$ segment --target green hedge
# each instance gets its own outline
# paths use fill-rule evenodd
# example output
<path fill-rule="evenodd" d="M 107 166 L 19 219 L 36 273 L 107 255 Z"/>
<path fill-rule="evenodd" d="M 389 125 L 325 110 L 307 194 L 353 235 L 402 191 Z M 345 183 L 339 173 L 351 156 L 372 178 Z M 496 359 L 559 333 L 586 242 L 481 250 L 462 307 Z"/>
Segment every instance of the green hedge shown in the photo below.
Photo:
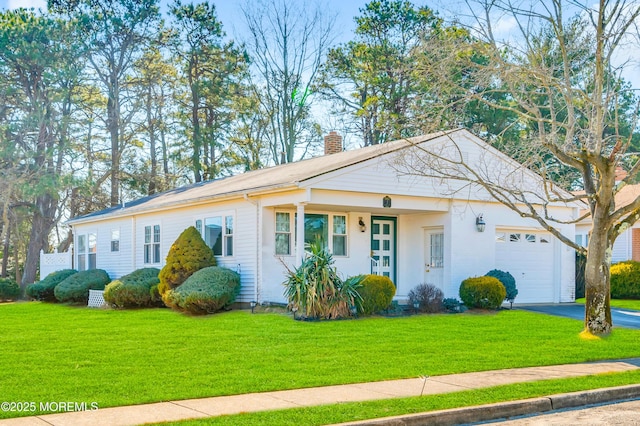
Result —
<path fill-rule="evenodd" d="M 19 298 L 21 292 L 20 287 L 16 282 L 17 281 L 7 278 L 0 278 L 0 301 L 15 300 Z"/>
<path fill-rule="evenodd" d="M 640 262 L 634 261 L 624 261 L 612 265 L 610 269 L 611 275 L 611 298 L 616 299 L 640 299 Z"/>
<path fill-rule="evenodd" d="M 151 288 L 155 286 L 159 283 L 158 275 L 160 270 L 156 268 L 142 268 L 123 276 L 119 279 L 111 282 L 105 287 L 104 296 L 105 301 L 111 306 L 117 308 L 140 307 L 154 305 L 154 300 L 152 300 Z"/>
<path fill-rule="evenodd" d="M 69 277 L 77 273 L 79 271 L 72 269 L 66 269 L 64 270 L 56 271 L 49 274 L 42 280 L 29 285 L 26 288 L 26 295 L 31 298 L 37 300 L 55 302 L 56 298 L 54 292 L 56 286 Z"/>
<path fill-rule="evenodd" d="M 488 276 L 466 278 L 461 284 L 459 291 L 460 297 L 464 304 L 469 308 L 496 309 L 500 307 L 506 296 L 506 291 L 504 286 L 497 278 Z"/>
<path fill-rule="evenodd" d="M 213 313 L 229 305 L 234 302 L 240 291 L 240 276 L 236 272 L 222 267 L 213 266 L 199 270 L 189 277 L 183 284 L 176 288 L 169 291 L 162 297 L 166 304 L 173 309 L 199 315 Z"/>
<path fill-rule="evenodd" d="M 489 276 L 497 278 L 501 282 L 505 288 L 506 293 L 505 300 L 511 302 L 512 304 L 518 294 L 515 278 L 510 273 L 500 270 L 494 269 L 485 274 L 485 276 Z"/>
<path fill-rule="evenodd" d="M 82 271 L 72 275 L 64 280 L 54 288 L 54 292 L 56 299 L 61 302 L 67 302 L 83 304 L 87 303 L 89 294 L 89 290 L 104 290 L 105 286 L 111 281 L 106 271 L 99 269 Z"/>
<path fill-rule="evenodd" d="M 396 288 L 390 278 L 385 276 L 370 274 L 372 275 L 364 275 L 360 281 L 360 286 L 357 291 L 361 298 L 357 300 L 358 313 L 362 315 L 369 315 L 387 309 L 391 304 L 394 296 L 396 292 Z"/>

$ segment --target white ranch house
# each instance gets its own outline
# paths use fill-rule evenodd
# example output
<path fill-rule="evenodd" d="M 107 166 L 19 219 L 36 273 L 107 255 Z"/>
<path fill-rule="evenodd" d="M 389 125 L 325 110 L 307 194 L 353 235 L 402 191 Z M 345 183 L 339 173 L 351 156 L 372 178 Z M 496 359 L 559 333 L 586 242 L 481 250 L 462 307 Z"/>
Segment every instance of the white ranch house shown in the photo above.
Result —
<path fill-rule="evenodd" d="M 74 237 L 74 265 L 75 269 L 102 268 L 114 279 L 142 267 L 163 267 L 170 246 L 184 229 L 194 225 L 214 251 L 219 265 L 240 271 L 242 287 L 239 302 L 284 302 L 283 287 L 285 272 L 282 262 L 294 267 L 301 260 L 305 243 L 320 238 L 333 254 L 338 272 L 344 277 L 366 273 L 379 273 L 391 277 L 397 287 L 396 299 L 404 301 L 411 289 L 422 283 L 434 284 L 442 289 L 446 297 L 458 297 L 459 284 L 467 277 L 483 275 L 493 268 L 509 271 L 516 279 L 519 292 L 516 303 L 574 302 L 574 251 L 562 244 L 532 220 L 524 219 L 479 190 L 450 191 L 456 183 L 399 173 L 393 165 L 398 159 L 425 154 L 416 147 L 456 144 L 467 159 L 492 158 L 495 168 L 518 169 L 517 163 L 465 130 L 456 130 L 331 154 L 332 144 L 342 149 L 341 137 L 332 132 L 325 140 L 326 155 L 175 189 L 71 220 Z M 550 209 L 556 217 L 577 218 L 578 208 L 559 205 Z M 526 170 L 523 175 L 535 186 L 538 176 Z M 480 214 L 486 224 L 482 233 L 475 224 Z M 566 225 L 563 230 L 570 237 L 574 236 L 574 225 Z"/>

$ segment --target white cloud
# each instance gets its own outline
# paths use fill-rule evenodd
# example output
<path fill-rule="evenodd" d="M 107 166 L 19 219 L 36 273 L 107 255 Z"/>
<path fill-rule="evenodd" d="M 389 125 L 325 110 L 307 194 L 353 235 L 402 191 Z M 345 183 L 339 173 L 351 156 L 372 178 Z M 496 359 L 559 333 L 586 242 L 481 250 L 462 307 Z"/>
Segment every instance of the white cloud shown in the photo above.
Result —
<path fill-rule="evenodd" d="M 32 8 L 46 10 L 47 2 L 46 0 L 7 0 L 7 9 L 28 8 Z"/>

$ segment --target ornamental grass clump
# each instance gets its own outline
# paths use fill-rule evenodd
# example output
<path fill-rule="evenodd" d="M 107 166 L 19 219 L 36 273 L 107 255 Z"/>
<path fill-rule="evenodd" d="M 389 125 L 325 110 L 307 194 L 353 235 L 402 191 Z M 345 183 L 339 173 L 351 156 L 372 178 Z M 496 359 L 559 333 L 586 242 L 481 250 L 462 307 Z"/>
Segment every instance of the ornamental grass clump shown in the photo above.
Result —
<path fill-rule="evenodd" d="M 56 286 L 69 277 L 77 273 L 79 271 L 72 269 L 66 269 L 64 270 L 56 271 L 49 274 L 42 280 L 29 285 L 26 288 L 26 295 L 30 298 L 41 301 L 54 302 L 56 301 L 54 290 Z"/>
<path fill-rule="evenodd" d="M 357 304 L 359 314 L 364 315 L 370 315 L 388 309 L 396 292 L 396 288 L 390 278 L 385 276 L 371 274 L 362 276 L 360 282 L 361 286 L 357 290 L 361 298 Z"/>
<path fill-rule="evenodd" d="M 0 278 L 0 301 L 8 301 L 15 300 L 19 298 L 21 292 L 20 287 L 16 282 L 17 281 L 7 278 Z"/>
<path fill-rule="evenodd" d="M 505 288 L 497 278 L 488 276 L 468 278 L 462 281 L 459 291 L 460 297 L 464 304 L 469 308 L 492 309 L 499 309 L 506 296 L 506 292 Z"/>
<path fill-rule="evenodd" d="M 197 271 L 204 268 L 217 265 L 213 252 L 207 245 L 195 227 L 191 226 L 183 231 L 172 245 L 167 255 L 166 263 L 159 274 L 159 280 L 158 291 L 164 301 L 166 292 L 181 285 L 192 275 Z"/>
<path fill-rule="evenodd" d="M 105 287 L 104 296 L 105 301 L 111 306 L 117 308 L 125 308 L 151 306 L 155 303 L 152 297 L 151 288 L 159 283 L 158 277 L 160 270 L 156 268 L 142 268 L 123 276 L 119 279 L 111 282 Z"/>
<path fill-rule="evenodd" d="M 361 299 L 358 293 L 360 282 L 359 277 L 354 277 L 343 281 L 337 274 L 336 269 L 332 266 L 334 262 L 332 255 L 319 244 L 310 244 L 308 253 L 300 266 L 293 271 L 286 266 L 288 280 L 284 283 L 285 289 L 284 294 L 288 301 L 288 308 L 298 313 L 300 318 L 315 319 L 334 319 L 347 317 L 351 315 L 351 308 L 356 306 Z"/>
<path fill-rule="evenodd" d="M 89 290 L 104 290 L 105 286 L 111 281 L 106 271 L 99 269 L 78 272 L 70 276 L 55 287 L 54 292 L 56 299 L 61 302 L 66 302 L 82 304 L 86 304 L 89 296 Z"/>
<path fill-rule="evenodd" d="M 167 292 L 164 297 L 165 303 L 172 309 L 198 315 L 214 313 L 228 306 L 233 303 L 239 294 L 241 286 L 239 274 L 229 269 L 221 267 L 214 266 L 201 269 L 193 274 L 180 286 Z"/>

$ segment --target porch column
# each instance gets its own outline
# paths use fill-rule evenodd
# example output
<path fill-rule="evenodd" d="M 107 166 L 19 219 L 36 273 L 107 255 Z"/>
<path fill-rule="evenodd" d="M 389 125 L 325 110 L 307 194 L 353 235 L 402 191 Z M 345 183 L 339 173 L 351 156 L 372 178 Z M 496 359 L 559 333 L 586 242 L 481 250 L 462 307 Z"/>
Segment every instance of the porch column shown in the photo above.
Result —
<path fill-rule="evenodd" d="M 304 233 L 305 229 L 304 225 L 305 209 L 305 203 L 296 203 L 297 209 L 296 232 L 296 254 L 295 265 L 300 266 L 304 257 L 305 249 L 304 244 L 305 246 Z"/>

